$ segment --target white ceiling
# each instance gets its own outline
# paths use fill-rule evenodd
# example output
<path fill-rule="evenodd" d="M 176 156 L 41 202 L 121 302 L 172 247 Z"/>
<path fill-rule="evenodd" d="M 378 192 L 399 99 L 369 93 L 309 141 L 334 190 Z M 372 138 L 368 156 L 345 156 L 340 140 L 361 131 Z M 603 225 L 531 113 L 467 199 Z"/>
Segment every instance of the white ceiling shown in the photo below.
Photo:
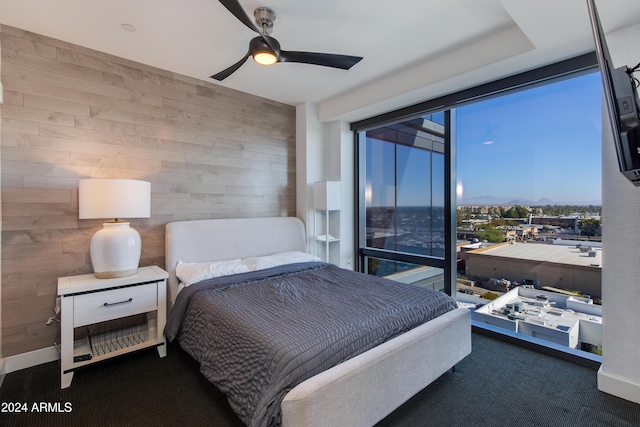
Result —
<path fill-rule="evenodd" d="M 317 104 L 321 120 L 357 120 L 593 50 L 593 42 L 585 0 L 325 0 L 321 1 L 303 0 L 239 0 L 250 18 L 255 8 L 268 5 L 277 15 L 272 36 L 278 39 L 283 49 L 357 55 L 365 58 L 348 71 L 304 64 L 278 63 L 264 68 L 249 59 L 236 73 L 219 83 L 208 77 L 236 63 L 247 51 L 249 41 L 257 35 L 239 21 L 216 0 L 0 0 L 0 23 L 30 31 L 292 105 L 303 103 Z M 596 0 L 605 33 L 640 23 L 640 0 Z M 135 32 L 124 31 L 120 25 L 127 23 L 137 27 Z"/>

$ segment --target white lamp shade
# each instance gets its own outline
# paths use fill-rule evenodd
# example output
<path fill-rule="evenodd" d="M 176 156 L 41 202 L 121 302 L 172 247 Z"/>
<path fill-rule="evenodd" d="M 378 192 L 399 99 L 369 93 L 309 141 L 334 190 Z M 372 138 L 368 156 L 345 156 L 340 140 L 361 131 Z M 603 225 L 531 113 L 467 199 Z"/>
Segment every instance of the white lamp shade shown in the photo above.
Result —
<path fill-rule="evenodd" d="M 323 181 L 314 183 L 314 208 L 318 210 L 340 210 L 340 200 L 341 196 L 340 189 L 340 182 L 334 181 Z"/>
<path fill-rule="evenodd" d="M 92 219 L 101 218 L 105 219 L 132 218 L 150 218 L 150 183 L 145 181 L 125 179 L 82 179 L 79 183 L 79 219 Z"/>
<path fill-rule="evenodd" d="M 145 181 L 122 179 L 84 179 L 79 181 L 79 219 L 106 218 L 110 219 L 129 218 L 150 218 L 150 183 Z M 95 233 L 91 240 L 90 247 L 90 254 L 95 276 L 99 278 L 113 278 L 129 276 L 137 272 L 141 254 L 141 239 L 139 233 L 129 226 L 129 222 L 112 221 L 103 224 L 103 228 Z"/>

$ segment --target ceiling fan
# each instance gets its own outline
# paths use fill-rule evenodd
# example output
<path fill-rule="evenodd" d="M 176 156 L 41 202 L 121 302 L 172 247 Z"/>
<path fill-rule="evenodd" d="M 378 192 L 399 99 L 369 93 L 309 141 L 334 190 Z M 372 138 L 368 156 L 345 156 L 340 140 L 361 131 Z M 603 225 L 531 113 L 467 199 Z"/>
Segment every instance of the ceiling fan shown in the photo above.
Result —
<path fill-rule="evenodd" d="M 242 66 L 250 56 L 259 64 L 268 65 L 278 62 L 295 62 L 337 68 L 347 70 L 360 61 L 363 57 L 334 54 L 310 52 L 290 51 L 282 50 L 278 41 L 270 35 L 276 15 L 271 9 L 264 7 L 257 8 L 254 13 L 255 22 L 261 30 L 253 23 L 237 0 L 219 0 L 235 17 L 252 30 L 261 34 L 250 41 L 248 51 L 244 57 L 232 66 L 210 77 L 221 82 Z"/>

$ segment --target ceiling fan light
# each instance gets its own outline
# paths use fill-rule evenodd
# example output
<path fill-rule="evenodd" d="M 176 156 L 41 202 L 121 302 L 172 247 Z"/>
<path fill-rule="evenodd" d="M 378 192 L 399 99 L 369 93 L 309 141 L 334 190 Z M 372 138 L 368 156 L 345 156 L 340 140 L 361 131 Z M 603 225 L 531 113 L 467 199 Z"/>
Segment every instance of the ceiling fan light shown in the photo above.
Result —
<path fill-rule="evenodd" d="M 276 62 L 277 61 L 277 57 L 271 52 L 257 52 L 253 54 L 253 59 L 258 63 L 262 65 L 270 65 Z"/>

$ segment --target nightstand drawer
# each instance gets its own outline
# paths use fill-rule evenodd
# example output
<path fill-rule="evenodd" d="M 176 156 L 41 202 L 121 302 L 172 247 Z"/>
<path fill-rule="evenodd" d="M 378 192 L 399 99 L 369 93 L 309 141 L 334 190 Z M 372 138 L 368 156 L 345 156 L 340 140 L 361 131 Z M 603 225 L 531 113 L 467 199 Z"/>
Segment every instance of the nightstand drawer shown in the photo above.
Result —
<path fill-rule="evenodd" d="M 157 287 L 156 283 L 145 284 L 147 285 L 134 286 L 75 296 L 74 299 L 74 327 L 110 320 L 155 310 L 157 309 Z"/>

